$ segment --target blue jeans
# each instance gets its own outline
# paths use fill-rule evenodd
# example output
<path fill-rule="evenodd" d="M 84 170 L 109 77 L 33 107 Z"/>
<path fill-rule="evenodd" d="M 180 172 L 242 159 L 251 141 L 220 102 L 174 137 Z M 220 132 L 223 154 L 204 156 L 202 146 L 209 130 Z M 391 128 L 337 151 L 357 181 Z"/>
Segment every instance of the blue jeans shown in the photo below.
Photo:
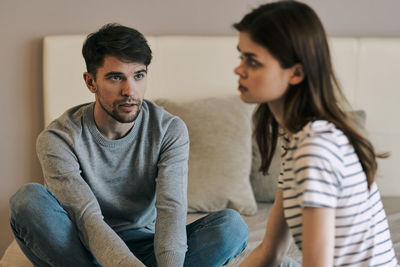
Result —
<path fill-rule="evenodd" d="M 288 257 L 285 257 L 284 260 L 278 267 L 301 267 L 301 265 L 299 263 L 292 259 Z"/>
<path fill-rule="evenodd" d="M 27 184 L 22 187 L 10 198 L 10 222 L 17 242 L 25 254 L 35 266 L 99 266 L 96 260 L 80 241 L 78 231 L 57 199 L 48 189 L 38 184 Z M 225 264 L 242 252 L 246 248 L 248 237 L 248 228 L 239 214 L 233 210 L 228 209 L 218 212 L 212 213 L 186 226 L 188 248 L 184 262 L 184 266 L 220 266 Z M 154 243 L 154 233 L 144 229 L 137 230 L 126 230 L 117 233 L 130 249 L 134 255 L 147 266 L 156 266 L 153 243 Z"/>

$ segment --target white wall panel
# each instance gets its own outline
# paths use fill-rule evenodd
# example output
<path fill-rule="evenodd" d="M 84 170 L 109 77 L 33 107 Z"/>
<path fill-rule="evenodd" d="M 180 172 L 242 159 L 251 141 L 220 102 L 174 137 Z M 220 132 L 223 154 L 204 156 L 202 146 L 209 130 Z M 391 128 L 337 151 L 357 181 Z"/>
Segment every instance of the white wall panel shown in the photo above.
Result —
<path fill-rule="evenodd" d="M 338 80 L 339 80 L 340 85 L 343 92 L 348 101 L 354 106 L 355 104 L 355 92 L 357 85 L 357 76 L 356 76 L 358 64 L 358 46 L 359 42 L 357 38 L 341 38 L 338 37 L 334 38 L 330 38 L 329 43 L 333 67 Z"/>
<path fill-rule="evenodd" d="M 176 100 L 190 100 L 218 96 L 238 94 L 237 87 L 237 77 L 233 72 L 234 67 L 239 64 L 238 53 L 236 48 L 237 44 L 237 37 L 175 36 L 157 37 L 156 44 L 157 49 L 154 54 L 156 61 L 150 65 L 149 80 L 149 85 L 147 93 L 147 98 L 153 99 L 158 98 L 172 98 Z"/>
<path fill-rule="evenodd" d="M 71 36 L 52 36 L 44 39 L 43 48 L 43 83 L 44 119 L 46 125 L 57 117 L 61 115 L 64 111 L 73 106 L 87 102 L 94 101 L 94 95 L 89 91 L 84 82 L 83 73 L 86 69 L 82 53 L 82 45 L 85 39 L 85 35 L 75 35 Z"/>
<path fill-rule="evenodd" d="M 355 96 L 355 101 L 357 106 L 367 111 L 367 130 L 382 133 L 400 133 L 400 121 L 399 117 L 400 113 L 399 105 L 400 93 L 400 38 L 383 38 L 379 39 L 369 38 L 364 38 L 360 40 L 360 52 L 358 80 L 358 84 Z"/>

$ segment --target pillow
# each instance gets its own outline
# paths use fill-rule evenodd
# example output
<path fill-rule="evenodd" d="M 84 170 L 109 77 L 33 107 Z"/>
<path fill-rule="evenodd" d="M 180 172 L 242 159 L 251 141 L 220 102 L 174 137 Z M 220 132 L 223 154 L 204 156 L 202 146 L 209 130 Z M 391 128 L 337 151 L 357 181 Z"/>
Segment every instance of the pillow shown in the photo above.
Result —
<path fill-rule="evenodd" d="M 364 110 L 354 110 L 349 113 L 350 116 L 355 122 L 356 129 L 360 131 L 362 134 L 366 134 L 365 125 L 366 127 L 366 114 Z"/>
<path fill-rule="evenodd" d="M 252 167 L 251 171 L 250 178 L 256 201 L 261 202 L 273 202 L 276 194 L 279 174 L 280 170 L 280 164 L 281 160 L 280 156 L 281 152 L 281 143 L 279 137 L 278 140 L 277 147 L 267 174 L 263 176 L 263 173 L 259 171 L 261 164 L 261 157 L 255 137 L 253 135 L 252 142 L 252 148 L 253 152 L 252 163 Z M 359 131 L 364 134 L 365 132 L 364 128 L 365 126 L 366 116 L 365 111 L 361 110 L 349 111 L 349 116 L 356 122 L 356 126 Z"/>
<path fill-rule="evenodd" d="M 278 137 L 278 143 L 267 174 L 264 175 L 260 170 L 261 162 L 261 156 L 256 139 L 253 134 L 252 143 L 252 166 L 251 171 L 250 178 L 256 201 L 259 202 L 272 202 L 274 201 L 278 186 L 278 177 L 280 172 L 281 154 L 281 143 Z"/>
<path fill-rule="evenodd" d="M 252 159 L 251 124 L 251 117 L 254 106 L 243 103 L 238 96 L 232 96 L 206 99 L 187 103 L 178 103 L 171 100 L 163 99 L 156 100 L 155 103 L 163 107 L 170 113 L 179 117 L 187 124 L 190 140 L 188 187 L 188 212 L 209 212 L 216 211 L 226 208 L 232 208 L 244 215 L 256 214 L 257 208 L 249 177 Z"/>

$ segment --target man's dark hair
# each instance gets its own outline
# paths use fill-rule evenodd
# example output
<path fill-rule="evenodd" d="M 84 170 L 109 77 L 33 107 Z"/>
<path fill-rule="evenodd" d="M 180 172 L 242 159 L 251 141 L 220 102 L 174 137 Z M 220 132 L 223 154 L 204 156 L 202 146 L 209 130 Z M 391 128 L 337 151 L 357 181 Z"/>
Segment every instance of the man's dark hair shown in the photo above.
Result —
<path fill-rule="evenodd" d="M 133 62 L 138 62 L 143 64 L 147 67 L 150 63 L 152 58 L 152 52 L 143 35 L 135 29 L 127 27 L 115 23 L 111 23 L 105 25 L 96 32 L 89 34 L 83 45 L 82 52 L 84 59 L 85 59 L 87 71 L 95 77 L 99 67 L 103 66 L 105 56 L 112 56 L 117 58 L 122 61 Z"/>

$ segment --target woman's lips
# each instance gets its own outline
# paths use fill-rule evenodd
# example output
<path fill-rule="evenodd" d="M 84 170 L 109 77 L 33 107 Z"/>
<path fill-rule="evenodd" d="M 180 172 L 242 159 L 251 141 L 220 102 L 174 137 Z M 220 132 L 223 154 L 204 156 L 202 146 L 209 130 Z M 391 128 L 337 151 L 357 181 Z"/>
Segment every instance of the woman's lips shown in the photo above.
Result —
<path fill-rule="evenodd" d="M 243 86 L 244 85 L 239 84 L 238 90 L 241 92 L 247 92 L 248 91 L 247 87 Z"/>

